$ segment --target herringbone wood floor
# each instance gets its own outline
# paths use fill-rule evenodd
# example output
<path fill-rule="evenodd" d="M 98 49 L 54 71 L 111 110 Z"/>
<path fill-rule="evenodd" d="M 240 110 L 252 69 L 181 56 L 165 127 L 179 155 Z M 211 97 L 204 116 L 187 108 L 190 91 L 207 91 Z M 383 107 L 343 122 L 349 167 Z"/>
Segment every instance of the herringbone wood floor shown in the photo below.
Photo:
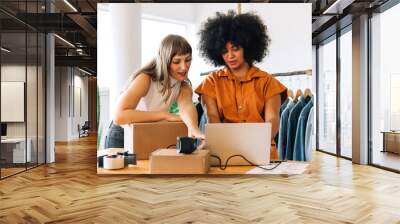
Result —
<path fill-rule="evenodd" d="M 321 153 L 315 153 L 312 165 L 312 173 L 298 176 L 190 176 L 97 176 L 95 164 L 96 148 L 96 140 L 92 137 L 67 144 L 58 144 L 56 150 L 57 163 L 40 167 L 7 179 L 0 181 L 0 223 L 173 223 L 382 223 L 400 223 L 400 175 L 371 167 L 354 165 L 349 161 L 340 159 Z"/>

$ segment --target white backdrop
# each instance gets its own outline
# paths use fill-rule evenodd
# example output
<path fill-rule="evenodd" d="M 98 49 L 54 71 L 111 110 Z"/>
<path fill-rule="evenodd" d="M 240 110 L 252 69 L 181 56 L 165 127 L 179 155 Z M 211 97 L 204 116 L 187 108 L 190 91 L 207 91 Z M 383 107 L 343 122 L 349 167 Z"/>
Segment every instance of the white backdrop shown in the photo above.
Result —
<path fill-rule="evenodd" d="M 283 4 L 279 3 L 242 3 L 242 13 L 252 11 L 259 15 L 268 27 L 271 42 L 268 55 L 258 66 L 271 73 L 287 72 L 310 69 L 312 68 L 312 49 L 311 4 L 307 3 L 302 4 L 296 3 L 291 4 L 287 3 Z M 145 3 L 141 4 L 137 3 L 124 4 L 127 5 L 135 5 L 134 14 L 140 13 L 140 15 L 131 16 L 135 18 L 146 16 L 153 16 L 166 21 L 177 21 L 188 25 L 188 31 L 185 37 L 190 43 L 194 51 L 192 66 L 190 71 L 189 76 L 195 87 L 202 81 L 203 77 L 199 77 L 200 73 L 214 69 L 211 65 L 206 63 L 198 54 L 197 48 L 198 44 L 198 31 L 207 18 L 214 15 L 218 11 L 224 12 L 237 9 L 237 3 Z M 112 79 L 112 72 L 106 71 L 104 67 L 112 68 L 110 56 L 104 49 L 111 45 L 114 40 L 111 35 L 114 24 L 111 22 L 116 19 L 111 17 L 105 13 L 109 7 L 119 3 L 111 4 L 104 4 L 99 4 L 99 11 L 98 18 L 99 22 L 98 37 L 98 46 L 99 50 L 98 61 L 104 62 L 99 67 L 98 75 L 100 88 L 109 84 L 108 80 Z M 140 37 L 142 28 L 138 24 L 137 27 L 133 27 L 136 37 Z M 135 55 L 140 55 L 141 51 L 147 51 L 143 47 L 137 51 Z M 137 59 L 133 64 L 142 65 L 141 59 Z M 138 41 L 137 44 L 141 44 L 141 38 L 136 38 L 131 41 Z M 154 35 L 157 35 L 157 30 L 154 30 Z M 113 13 L 112 17 L 119 16 Z M 160 43 L 154 43 L 156 47 Z M 134 70 L 139 69 L 138 65 Z"/>

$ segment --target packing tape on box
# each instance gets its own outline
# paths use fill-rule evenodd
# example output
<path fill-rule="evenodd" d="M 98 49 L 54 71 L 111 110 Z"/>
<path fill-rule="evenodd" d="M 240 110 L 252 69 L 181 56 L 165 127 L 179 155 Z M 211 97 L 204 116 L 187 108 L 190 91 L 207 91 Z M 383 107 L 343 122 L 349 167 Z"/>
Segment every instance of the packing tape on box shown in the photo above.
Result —
<path fill-rule="evenodd" d="M 103 157 L 103 168 L 106 169 L 120 169 L 124 168 L 124 158 L 123 156 L 115 155 L 108 155 Z"/>

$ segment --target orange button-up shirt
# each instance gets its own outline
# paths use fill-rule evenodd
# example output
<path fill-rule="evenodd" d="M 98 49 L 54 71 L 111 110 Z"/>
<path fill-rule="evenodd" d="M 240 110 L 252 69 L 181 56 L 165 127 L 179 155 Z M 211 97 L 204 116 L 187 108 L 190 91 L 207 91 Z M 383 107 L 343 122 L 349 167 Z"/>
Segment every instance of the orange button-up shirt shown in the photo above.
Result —
<path fill-rule="evenodd" d="M 254 66 L 252 66 L 244 77 L 240 79 L 233 75 L 226 67 L 220 70 L 210 73 L 204 81 L 197 88 L 195 92 L 200 95 L 205 94 L 215 99 L 221 120 L 229 123 L 252 122 L 256 123 L 261 122 L 265 122 L 265 104 L 270 98 L 279 94 L 281 95 L 281 103 L 283 103 L 287 96 L 287 88 L 271 75 Z M 271 144 L 270 158 L 275 160 L 279 158 L 276 146 L 273 138 Z"/>
<path fill-rule="evenodd" d="M 282 96 L 281 100 L 282 104 L 286 97 L 286 92 L 287 88 L 271 75 L 261 70 L 255 66 L 252 66 L 243 78 L 239 79 L 230 72 L 228 68 L 224 68 L 210 73 L 207 77 L 197 88 L 195 92 L 200 95 L 205 94 L 215 99 L 222 122 L 234 123 L 247 122 L 252 122 L 256 123 L 261 122 L 265 122 L 264 118 L 265 104 L 268 100 L 270 98 L 279 94 Z"/>

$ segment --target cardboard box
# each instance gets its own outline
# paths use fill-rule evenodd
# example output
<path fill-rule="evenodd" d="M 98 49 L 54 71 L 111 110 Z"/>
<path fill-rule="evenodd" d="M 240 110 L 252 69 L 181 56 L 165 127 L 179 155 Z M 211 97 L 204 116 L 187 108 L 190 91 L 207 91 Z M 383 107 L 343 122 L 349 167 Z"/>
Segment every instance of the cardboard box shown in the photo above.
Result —
<path fill-rule="evenodd" d="M 209 150 L 197 150 L 191 154 L 184 154 L 178 153 L 176 149 L 160 149 L 155 151 L 151 154 L 150 161 L 150 173 L 153 174 L 207 174 L 209 167 L 209 158 L 210 154 Z"/>
<path fill-rule="evenodd" d="M 132 124 L 124 128 L 124 136 L 125 140 L 124 147 L 129 151 L 135 153 L 138 160 L 148 160 L 151 153 L 156 150 L 162 148 L 168 148 L 171 144 L 175 148 L 177 136 L 187 136 L 188 132 L 186 125 L 182 122 L 153 122 L 151 123 L 138 123 Z"/>

